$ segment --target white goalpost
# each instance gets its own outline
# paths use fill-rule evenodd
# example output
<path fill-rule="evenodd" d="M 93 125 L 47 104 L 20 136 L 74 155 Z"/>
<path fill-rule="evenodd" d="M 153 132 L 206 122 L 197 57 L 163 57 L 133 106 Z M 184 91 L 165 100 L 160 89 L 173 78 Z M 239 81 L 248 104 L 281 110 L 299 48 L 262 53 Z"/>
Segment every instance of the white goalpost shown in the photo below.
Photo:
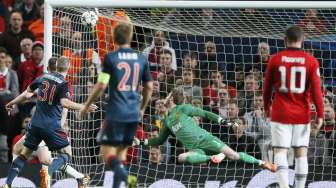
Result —
<path fill-rule="evenodd" d="M 254 118 L 250 123 L 246 114 L 253 111 L 248 101 L 254 100 L 257 92 L 261 92 L 264 70 L 259 70 L 257 78 L 258 87 L 252 97 L 247 95 L 240 95 L 246 92 L 245 78 L 255 73 L 257 65 L 264 66 L 257 60 L 260 53 L 260 43 L 266 43 L 271 54 L 284 49 L 283 33 L 287 26 L 297 24 L 305 28 L 307 34 L 304 44 L 304 49 L 310 51 L 319 61 L 327 97 L 331 105 L 335 104 L 334 99 L 336 69 L 336 2 L 324 1 L 176 1 L 134 0 L 84 0 L 80 1 L 62 0 L 45 0 L 44 27 L 44 58 L 67 56 L 70 60 L 72 66 L 67 79 L 71 83 L 75 102 L 82 103 L 86 101 L 101 69 L 104 55 L 115 48 L 112 39 L 112 29 L 119 22 L 131 22 L 134 27 L 132 47 L 139 52 L 144 52 L 147 47 L 155 46 L 153 41 L 156 36 L 156 31 L 162 31 L 166 42 L 175 52 L 177 68 L 171 76 L 172 82 L 160 78 L 160 69 L 151 69 L 159 88 L 156 96 L 151 103 L 136 136 L 150 137 L 156 135 L 155 131 L 159 131 L 156 99 L 165 98 L 169 93 L 171 88 L 183 84 L 183 72 L 188 69 L 184 67 L 187 53 L 197 60 L 198 65 L 192 68 L 194 85 L 201 88 L 201 96 L 192 91 L 191 100 L 206 109 L 222 115 L 220 90 L 207 90 L 214 81 L 213 72 L 221 72 L 223 84 L 227 86 L 230 97 L 238 103 L 239 117 L 244 118 L 246 125 L 256 123 Z M 264 187 L 275 183 L 274 174 L 261 170 L 256 166 L 226 160 L 218 165 L 209 164 L 195 165 L 177 163 L 178 155 L 185 150 L 173 135 L 160 148 L 134 147 L 129 153 L 129 174 L 137 178 L 137 187 L 163 186 L 188 187 L 219 187 L 223 185 L 234 187 Z M 92 177 L 90 186 L 106 186 L 112 183 L 105 177 L 111 177 L 105 166 L 101 159 L 95 138 L 104 118 L 104 101 L 107 94 L 97 102 L 100 110 L 90 114 L 83 120 L 78 120 L 76 112 L 70 111 L 68 117 L 69 131 L 73 156 L 69 164 L 79 171 Z M 317 138 L 312 138 L 309 150 L 309 173 L 308 183 L 312 186 L 321 184 L 317 182 L 331 183 L 336 180 L 335 158 L 336 154 L 336 132 L 323 130 Z M 251 154 L 267 160 L 273 160 L 267 126 L 267 120 L 263 119 L 263 127 L 259 127 L 255 130 L 247 126 L 244 134 L 252 138 L 242 142 L 235 138 L 235 132 L 224 128 L 205 120 L 200 120 L 198 124 L 230 146 L 246 150 L 250 147 L 257 148 Z M 82 13 L 91 11 L 98 16 L 98 23 L 93 26 L 82 25 Z M 149 51 L 148 59 L 159 62 L 159 52 Z M 315 13 L 319 21 L 308 21 L 312 17 L 307 16 L 310 9 Z M 210 61 L 206 46 L 214 49 L 215 56 Z M 53 179 L 58 180 L 66 178 L 59 172 Z M 230 96 L 234 89 L 236 96 Z"/>

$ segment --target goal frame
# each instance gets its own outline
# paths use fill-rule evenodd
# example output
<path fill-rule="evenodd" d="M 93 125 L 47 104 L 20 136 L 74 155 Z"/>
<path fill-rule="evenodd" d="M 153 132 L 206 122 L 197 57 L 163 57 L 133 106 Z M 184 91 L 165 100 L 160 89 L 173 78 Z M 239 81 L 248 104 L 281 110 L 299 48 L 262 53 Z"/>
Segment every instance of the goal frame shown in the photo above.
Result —
<path fill-rule="evenodd" d="M 52 48 L 53 42 L 52 37 L 53 9 L 61 7 L 78 7 L 101 8 L 105 8 L 109 7 L 114 8 L 191 8 L 189 9 L 198 8 L 213 8 L 217 9 L 220 8 L 224 9 L 239 8 L 272 9 L 285 9 L 289 8 L 296 9 L 300 8 L 303 9 L 308 9 L 312 8 L 316 9 L 321 8 L 336 8 L 336 1 L 294 1 L 180 1 L 166 0 L 167 1 L 158 0 L 89 0 L 73 1 L 69 0 L 45 0 L 44 7 L 45 7 L 44 16 L 44 46 L 45 44 L 44 53 L 44 64 L 47 65 L 48 60 L 52 55 Z"/>
<path fill-rule="evenodd" d="M 44 54 L 45 64 L 47 64 L 47 59 L 52 58 L 52 16 L 53 8 L 60 7 L 86 7 L 97 8 L 101 7 L 126 8 L 228 8 L 263 8 L 268 9 L 275 8 L 279 9 L 290 8 L 301 8 L 305 9 L 314 8 L 329 8 L 336 7 L 336 1 L 176 1 L 146 0 L 97 0 L 83 0 L 79 3 L 78 1 L 62 0 L 45 0 L 44 7 L 45 7 L 44 16 L 44 43 L 45 47 Z"/>

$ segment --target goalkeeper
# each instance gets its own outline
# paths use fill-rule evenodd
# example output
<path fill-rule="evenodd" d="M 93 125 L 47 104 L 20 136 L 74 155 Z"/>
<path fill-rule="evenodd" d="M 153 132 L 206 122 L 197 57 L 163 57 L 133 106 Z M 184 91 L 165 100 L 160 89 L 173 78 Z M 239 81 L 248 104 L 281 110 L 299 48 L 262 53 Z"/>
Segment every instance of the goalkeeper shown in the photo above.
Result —
<path fill-rule="evenodd" d="M 265 161 L 259 160 L 243 152 L 236 152 L 226 145 L 219 139 L 197 125 L 192 116 L 199 116 L 217 122 L 221 125 L 228 126 L 238 126 L 236 122 L 225 120 L 213 113 L 198 108 L 194 108 L 191 104 L 184 104 L 185 98 L 182 90 L 174 89 L 172 93 L 173 100 L 176 105 L 169 114 L 163 121 L 164 126 L 160 132 L 158 137 L 147 140 L 140 140 L 136 138 L 134 144 L 139 145 L 157 146 L 163 144 L 172 132 L 176 137 L 189 151 L 178 156 L 178 161 L 182 163 L 187 162 L 191 164 L 198 164 L 210 161 L 214 163 L 220 163 L 226 156 L 232 160 L 239 160 L 251 164 L 258 164 L 262 169 L 267 169 L 273 172 L 276 170 L 276 166 L 273 164 Z"/>

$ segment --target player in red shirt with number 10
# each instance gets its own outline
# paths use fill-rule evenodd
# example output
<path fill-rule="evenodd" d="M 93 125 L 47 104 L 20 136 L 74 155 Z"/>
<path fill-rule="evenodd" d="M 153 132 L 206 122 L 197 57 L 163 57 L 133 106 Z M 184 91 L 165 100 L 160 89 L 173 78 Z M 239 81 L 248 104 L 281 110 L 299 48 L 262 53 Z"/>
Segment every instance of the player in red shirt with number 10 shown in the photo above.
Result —
<path fill-rule="evenodd" d="M 310 112 L 311 108 L 310 101 L 313 99 L 318 117 L 318 121 L 316 125 L 318 130 L 322 126 L 323 118 L 323 101 L 320 83 L 319 62 L 310 54 L 301 49 L 304 38 L 304 33 L 300 27 L 296 26 L 291 26 L 286 31 L 284 39 L 287 47 L 286 49 L 272 56 L 268 63 L 266 73 L 263 91 L 264 104 L 264 108 L 267 114 L 271 114 L 271 126 L 272 144 L 274 151 L 274 161 L 277 166 L 277 175 L 280 188 L 289 188 L 287 152 L 290 147 L 294 147 L 295 159 L 295 188 L 304 188 L 308 172 L 307 149 L 309 144 L 310 128 Z M 273 88 L 275 93 L 271 109 L 271 101 Z"/>

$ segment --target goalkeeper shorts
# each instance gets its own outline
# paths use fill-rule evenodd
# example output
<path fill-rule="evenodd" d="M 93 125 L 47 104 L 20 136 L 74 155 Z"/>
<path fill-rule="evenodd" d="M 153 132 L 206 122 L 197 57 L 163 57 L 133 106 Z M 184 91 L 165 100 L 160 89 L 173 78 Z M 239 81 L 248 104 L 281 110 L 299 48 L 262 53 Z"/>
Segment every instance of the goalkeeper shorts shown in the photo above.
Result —
<path fill-rule="evenodd" d="M 201 149 L 205 151 L 206 153 L 211 154 L 216 154 L 221 153 L 221 149 L 225 146 L 224 142 L 223 142 L 218 138 L 212 135 L 207 135 L 198 143 L 197 148 L 197 149 Z"/>

